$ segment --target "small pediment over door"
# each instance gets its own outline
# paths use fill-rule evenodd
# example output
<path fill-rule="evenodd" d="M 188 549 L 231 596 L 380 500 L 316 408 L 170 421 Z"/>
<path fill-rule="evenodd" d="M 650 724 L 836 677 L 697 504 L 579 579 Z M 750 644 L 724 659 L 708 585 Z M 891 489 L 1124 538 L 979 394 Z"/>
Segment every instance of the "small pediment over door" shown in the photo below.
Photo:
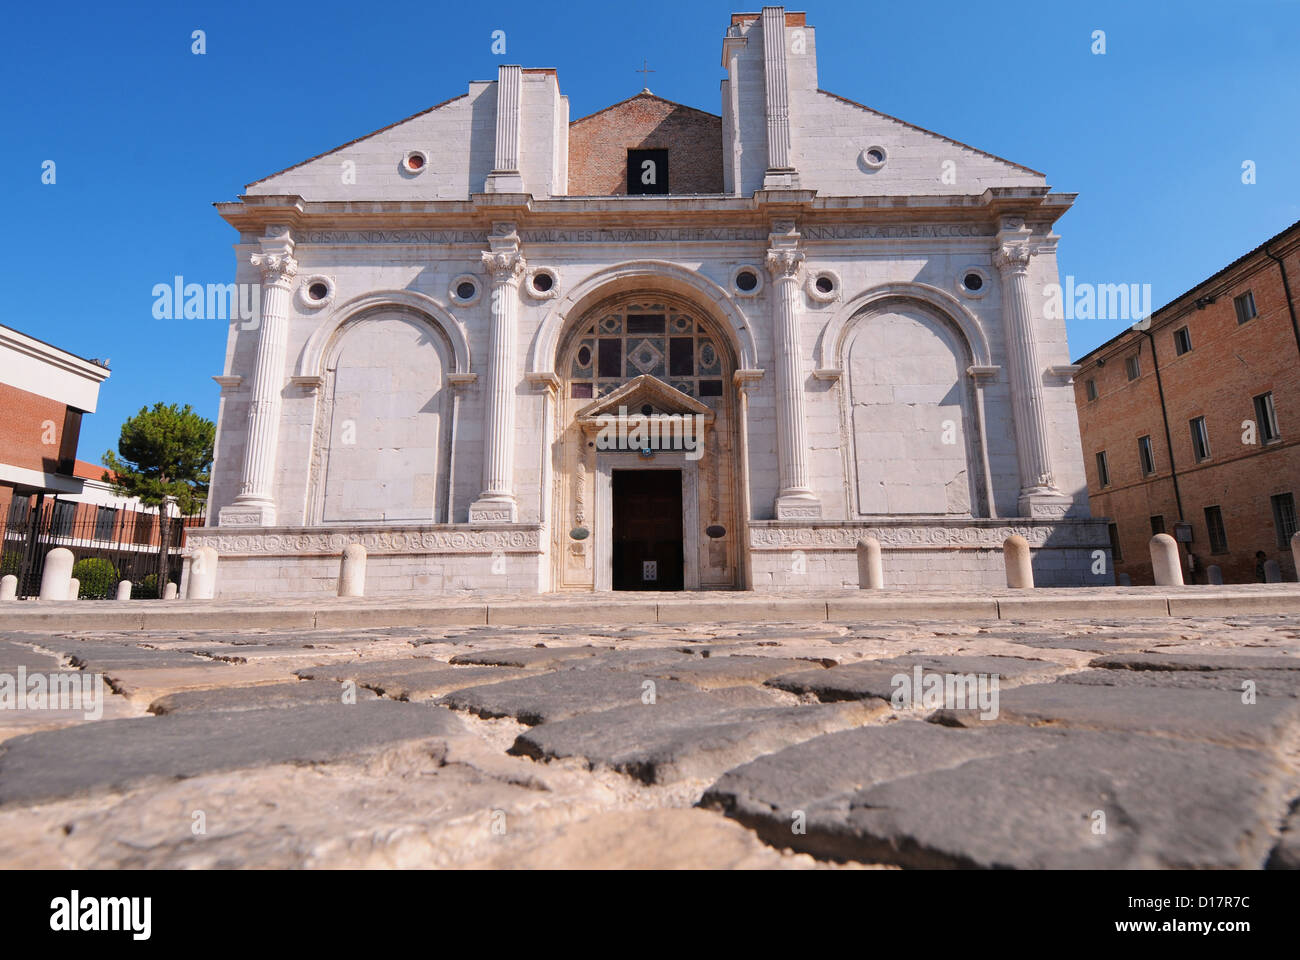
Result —
<path fill-rule="evenodd" d="M 585 433 L 594 433 L 610 429 L 611 425 L 623 435 L 639 426 L 646 427 L 654 420 L 660 425 L 685 421 L 698 426 L 698 432 L 692 435 L 702 440 L 705 432 L 715 419 L 714 411 L 702 403 L 647 373 L 631 380 L 611 393 L 588 404 L 577 413 L 576 420 Z"/>

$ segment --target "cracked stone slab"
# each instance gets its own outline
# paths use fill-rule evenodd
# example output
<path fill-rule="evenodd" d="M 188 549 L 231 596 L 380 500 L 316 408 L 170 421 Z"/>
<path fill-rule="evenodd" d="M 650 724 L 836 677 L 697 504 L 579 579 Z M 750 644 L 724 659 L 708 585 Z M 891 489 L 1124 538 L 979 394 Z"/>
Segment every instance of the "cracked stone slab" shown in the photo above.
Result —
<path fill-rule="evenodd" d="M 36 652 L 31 646 L 10 640 L 0 639 L 0 673 L 15 673 L 18 667 L 23 667 L 29 673 L 41 672 L 41 673 L 60 671 L 62 662 L 59 657 L 46 653 Z"/>
<path fill-rule="evenodd" d="M 48 638 L 40 642 L 40 646 L 67 656 L 74 666 L 91 672 L 112 674 L 116 671 L 135 668 L 160 669 L 175 669 L 211 667 L 215 664 L 208 659 L 190 654 L 137 646 L 133 644 L 96 643 L 61 638 Z"/>
<path fill-rule="evenodd" d="M 1110 868 L 1256 868 L 1263 865 L 1271 845 L 1271 830 L 1285 808 L 1284 785 L 1289 776 L 1276 757 L 1252 750 L 1128 734 L 1012 728 L 957 730 L 924 723 L 902 722 L 821 736 L 729 771 L 705 793 L 700 805 L 721 810 L 757 831 L 768 843 L 825 858 L 921 867 Z M 801 813 L 805 833 L 792 829 Z M 1106 832 L 1095 832 L 1099 810 Z"/>
<path fill-rule="evenodd" d="M 943 709 L 932 715 L 932 722 L 953 726 L 970 727 L 992 724 L 1054 725 L 1059 727 L 1156 733 L 1168 737 L 1256 748 L 1277 746 L 1300 722 L 1300 703 L 1288 698 L 1260 697 L 1253 703 L 1244 705 L 1239 692 L 1215 690 L 1101 686 L 1061 683 L 1021 686 L 1000 695 L 997 716 L 982 720 L 977 710 Z"/>
<path fill-rule="evenodd" d="M 1183 653 L 1173 654 L 1153 653 L 1131 654 L 1099 658 L 1091 662 L 1090 666 L 1108 669 L 1150 670 L 1185 670 L 1198 671 L 1221 670 L 1300 670 L 1300 657 L 1275 655 L 1271 653 L 1258 655 L 1207 651 L 1203 654 Z"/>
<path fill-rule="evenodd" d="M 728 768 L 812 737 L 859 725 L 890 710 L 884 703 L 850 703 L 793 707 L 780 705 L 772 692 L 750 687 L 732 687 L 709 693 L 692 694 L 647 705 L 639 704 L 541 724 L 519 735 L 509 753 L 544 760 L 581 756 L 591 769 L 612 769 L 648 784 L 664 784 L 686 779 L 715 777 Z"/>
<path fill-rule="evenodd" d="M 308 704 L 343 704 L 343 689 L 340 683 L 326 680 L 300 680 L 282 683 L 235 687 L 223 687 L 175 693 L 161 697 L 149 705 L 149 712 L 156 715 L 187 713 L 214 710 L 243 710 L 297 707 Z M 359 687 L 354 693 L 358 701 L 377 698 L 376 692 Z"/>
<path fill-rule="evenodd" d="M 1300 698 L 1300 672 L 1272 670 L 1214 670 L 1206 671 L 1184 670 L 1152 670 L 1092 669 L 1059 677 L 1055 682 L 1091 686 L 1146 687 L 1234 691 L 1239 694 L 1248 689 L 1245 685 L 1249 680 L 1258 696 Z"/>
<path fill-rule="evenodd" d="M 628 671 L 591 669 L 587 670 L 561 670 L 536 676 L 462 689 L 439 698 L 436 703 L 487 718 L 511 717 L 526 725 L 535 725 L 583 714 L 640 704 L 647 684 L 652 683 L 656 701 L 696 693 L 699 689 L 682 682 L 652 677 Z"/>
<path fill-rule="evenodd" d="M 501 667 L 470 667 L 466 666 L 442 671 L 419 671 L 403 672 L 395 670 L 389 675 L 374 677 L 365 681 L 365 685 L 386 697 L 399 700 L 428 700 L 447 693 L 469 687 L 480 686 L 535 675 L 532 671 Z"/>
<path fill-rule="evenodd" d="M 452 657 L 449 662 L 454 665 L 499 666 L 530 669 L 551 668 L 569 660 L 591 658 L 613 649 L 608 647 L 569 647 L 543 648 L 521 647 L 468 652 Z"/>
<path fill-rule="evenodd" d="M 371 699 L 351 705 L 306 704 L 293 709 L 210 710 L 96 723 L 19 737 L 0 743 L 0 807 L 80 796 L 99 790 L 124 790 L 148 781 L 181 779 L 221 770 L 258 768 L 282 763 L 307 764 L 365 757 L 404 743 L 435 741 L 467 734 L 462 721 L 447 710 Z"/>
<path fill-rule="evenodd" d="M 892 679 L 901 673 L 911 677 L 915 667 L 920 666 L 925 673 L 991 674 L 999 676 L 999 689 L 1042 680 L 1068 669 L 1057 663 L 1013 657 L 991 656 L 959 656 L 907 656 L 878 660 L 870 660 L 776 676 L 766 681 L 767 685 L 801 695 L 810 694 L 825 702 L 875 698 L 889 700 L 896 689 Z"/>
<path fill-rule="evenodd" d="M 697 658 L 668 666 L 646 669 L 648 675 L 685 681 L 704 690 L 735 687 L 748 684 L 761 684 L 773 677 L 796 671 L 819 670 L 811 661 L 780 658 L 734 655 Z"/>
<path fill-rule="evenodd" d="M 455 669 L 447 663 L 429 658 L 409 658 L 401 659 L 337 662 L 296 669 L 292 673 L 306 680 L 331 680 L 340 682 L 349 680 L 369 686 L 373 682 L 380 682 L 398 677 L 409 677 L 414 675 L 446 672 Z"/>

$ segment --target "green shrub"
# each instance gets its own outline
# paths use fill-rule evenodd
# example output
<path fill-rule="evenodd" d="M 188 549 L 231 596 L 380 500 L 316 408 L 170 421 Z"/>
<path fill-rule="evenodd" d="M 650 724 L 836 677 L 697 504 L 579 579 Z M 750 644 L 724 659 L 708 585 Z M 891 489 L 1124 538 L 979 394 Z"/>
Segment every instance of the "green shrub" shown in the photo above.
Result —
<path fill-rule="evenodd" d="M 115 589 L 119 578 L 118 571 L 111 561 L 103 558 L 85 558 L 76 562 L 72 571 L 72 576 L 80 581 L 80 597 L 91 599 L 103 599 L 115 596 Z"/>
<path fill-rule="evenodd" d="M 157 599 L 159 596 L 156 574 L 151 573 L 145 576 L 142 581 L 133 584 L 131 595 L 132 599 Z"/>
<path fill-rule="evenodd" d="M 0 576 L 9 575 L 11 574 L 17 576 L 20 571 L 22 560 L 22 554 L 18 552 L 9 552 L 0 557 Z"/>

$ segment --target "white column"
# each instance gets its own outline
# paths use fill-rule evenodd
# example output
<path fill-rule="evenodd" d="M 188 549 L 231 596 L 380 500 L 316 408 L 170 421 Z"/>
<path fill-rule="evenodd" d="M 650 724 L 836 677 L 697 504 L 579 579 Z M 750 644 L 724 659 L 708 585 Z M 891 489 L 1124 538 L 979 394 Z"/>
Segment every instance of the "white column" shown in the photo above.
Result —
<path fill-rule="evenodd" d="M 811 488 L 807 462 L 808 445 L 805 418 L 804 390 L 800 336 L 801 308 L 801 279 L 804 254 L 799 247 L 800 237 L 791 221 L 774 222 L 766 263 L 773 280 L 773 347 L 775 375 L 779 481 L 780 486 L 775 506 L 776 519 L 815 519 L 821 517 L 821 507 Z"/>
<path fill-rule="evenodd" d="M 1003 317 L 1021 486 L 1018 504 L 1019 515 L 1029 517 L 1063 517 L 1072 501 L 1056 487 L 1051 460 L 1051 448 L 1044 400 L 1043 369 L 1039 358 L 1037 325 L 1029 288 L 1028 267 L 1033 251 L 1023 229 L 999 232 L 999 249 L 994 258 L 1002 277 Z"/>
<path fill-rule="evenodd" d="M 779 6 L 766 6 L 761 10 L 764 57 L 765 102 L 767 130 L 768 166 L 763 185 L 763 189 L 787 189 L 798 186 L 798 175 L 790 160 L 791 141 L 789 111 L 789 99 L 785 35 L 785 10 Z"/>
<path fill-rule="evenodd" d="M 483 489 L 479 499 L 469 506 L 470 523 L 516 522 L 517 506 L 513 489 L 513 467 L 516 375 L 515 362 L 519 284 L 527 265 L 520 252 L 518 236 L 513 223 L 497 223 L 489 240 L 490 249 L 482 254 L 483 262 L 492 275 L 491 318 L 487 384 L 487 409 L 483 427 L 485 431 Z"/>
<path fill-rule="evenodd" d="M 260 242 L 263 250 L 250 256 L 250 262 L 261 269 L 262 278 L 257 352 L 251 386 L 240 491 L 233 503 L 220 511 L 218 525 L 274 526 L 276 521 L 274 497 L 274 476 L 284 380 L 291 287 L 298 265 L 292 255 L 294 244 L 287 229 L 273 229 Z"/>
<path fill-rule="evenodd" d="M 520 168 L 522 69 L 520 65 L 500 65 L 498 71 L 494 164 L 483 189 L 487 193 L 524 193 L 524 188 Z"/>

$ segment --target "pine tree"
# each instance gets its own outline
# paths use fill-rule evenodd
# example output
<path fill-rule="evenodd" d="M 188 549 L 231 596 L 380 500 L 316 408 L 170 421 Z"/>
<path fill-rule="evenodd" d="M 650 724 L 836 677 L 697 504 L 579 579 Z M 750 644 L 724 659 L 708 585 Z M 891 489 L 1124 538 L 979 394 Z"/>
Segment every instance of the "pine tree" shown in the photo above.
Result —
<path fill-rule="evenodd" d="M 144 407 L 122 425 L 117 455 L 110 451 L 105 453 L 103 461 L 108 470 L 103 477 L 119 495 L 139 498 L 144 505 L 159 507 L 160 548 L 158 562 L 158 590 L 168 581 L 168 546 L 171 538 L 166 503 L 168 497 L 175 497 L 182 516 L 193 514 L 207 496 L 213 455 L 215 428 L 213 423 L 194 412 L 188 403 L 181 407 L 158 402 L 152 408 Z"/>

